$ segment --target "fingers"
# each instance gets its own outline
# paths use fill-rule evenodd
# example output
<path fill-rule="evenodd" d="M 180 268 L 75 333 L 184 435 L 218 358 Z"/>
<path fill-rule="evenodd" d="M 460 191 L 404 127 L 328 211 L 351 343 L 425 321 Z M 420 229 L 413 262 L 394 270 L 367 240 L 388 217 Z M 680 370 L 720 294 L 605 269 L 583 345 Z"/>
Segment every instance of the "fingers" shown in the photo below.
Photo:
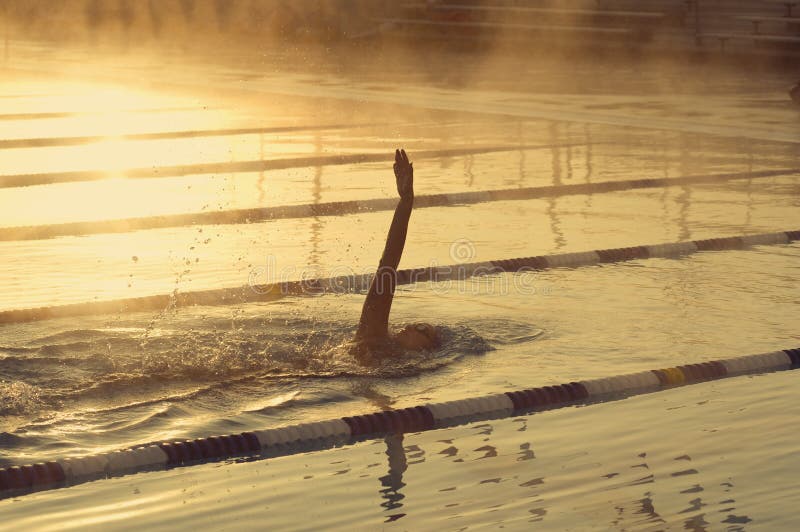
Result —
<path fill-rule="evenodd" d="M 396 149 L 395 158 L 395 164 L 400 165 L 409 165 L 411 164 L 407 155 L 404 149 Z"/>

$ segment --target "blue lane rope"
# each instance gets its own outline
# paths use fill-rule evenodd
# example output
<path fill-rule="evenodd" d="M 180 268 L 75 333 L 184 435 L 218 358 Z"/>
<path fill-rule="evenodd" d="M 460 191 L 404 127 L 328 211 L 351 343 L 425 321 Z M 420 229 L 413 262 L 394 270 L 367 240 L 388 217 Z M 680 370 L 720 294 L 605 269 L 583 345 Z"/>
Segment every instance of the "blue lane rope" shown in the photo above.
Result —
<path fill-rule="evenodd" d="M 415 433 L 488 419 L 494 419 L 581 403 L 587 403 L 647 393 L 673 387 L 751 373 L 759 373 L 797 368 L 800 364 L 800 348 L 759 354 L 575 382 L 398 409 L 234 434 L 140 446 L 114 452 L 0 469 L 0 499 L 32 491 L 61 487 L 98 479 L 222 460 L 239 456 L 272 457 L 335 447 L 393 433 Z"/>
<path fill-rule="evenodd" d="M 425 282 L 460 281 L 473 277 L 508 272 L 519 272 L 543 270 L 561 267 L 578 267 L 603 263 L 611 263 L 639 259 L 676 257 L 703 251 L 715 251 L 745 249 L 755 245 L 775 245 L 800 240 L 800 230 L 689 241 L 548 255 L 412 269 L 397 270 L 397 285 Z M 160 310 L 169 306 L 182 307 L 201 305 L 225 305 L 274 300 L 289 295 L 359 292 L 368 289 L 373 273 L 361 275 L 351 275 L 196 291 L 46 307 L 0 311 L 0 324 L 20 323 L 56 318 Z"/>
<path fill-rule="evenodd" d="M 398 200 L 391 198 L 372 199 L 231 210 L 141 217 L 85 222 L 77 222 L 0 228 L 0 241 L 38 240 L 59 237 L 128 232 L 142 230 L 181 227 L 197 225 L 224 225 L 262 222 L 271 220 L 343 215 L 394 210 Z M 773 177 L 800 175 L 800 167 L 752 172 L 699 175 L 670 178 L 655 178 L 534 187 L 421 195 L 415 197 L 415 208 L 424 208 L 468 205 L 486 202 L 524 200 L 571 195 L 605 193 L 638 189 L 711 183 L 743 179 L 759 179 Z"/>

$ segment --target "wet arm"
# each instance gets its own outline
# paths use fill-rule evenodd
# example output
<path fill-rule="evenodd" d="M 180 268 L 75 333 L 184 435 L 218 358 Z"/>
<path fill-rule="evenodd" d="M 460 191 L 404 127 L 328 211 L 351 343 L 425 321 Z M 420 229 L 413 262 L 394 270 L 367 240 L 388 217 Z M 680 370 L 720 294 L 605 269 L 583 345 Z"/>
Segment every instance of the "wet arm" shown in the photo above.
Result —
<path fill-rule="evenodd" d="M 388 336 L 388 321 L 396 285 L 397 270 L 403 251 L 406 239 L 408 225 L 413 205 L 413 197 L 401 198 L 396 209 L 389 231 L 385 248 L 375 275 L 371 283 L 362 311 L 358 332 L 360 338 L 381 338 Z"/>
<path fill-rule="evenodd" d="M 394 169 L 400 200 L 396 208 L 383 254 L 377 271 L 372 281 L 364 304 L 357 334 L 357 340 L 380 340 L 388 337 L 388 320 L 397 281 L 397 271 L 406 240 L 408 225 L 413 205 L 413 166 L 404 150 L 396 150 Z"/>

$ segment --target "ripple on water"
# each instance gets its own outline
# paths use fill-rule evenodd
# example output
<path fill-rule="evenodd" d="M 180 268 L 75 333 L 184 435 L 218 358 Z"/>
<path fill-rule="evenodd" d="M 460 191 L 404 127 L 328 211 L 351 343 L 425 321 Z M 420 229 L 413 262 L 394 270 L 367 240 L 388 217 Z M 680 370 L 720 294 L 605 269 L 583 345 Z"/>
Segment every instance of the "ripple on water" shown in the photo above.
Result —
<path fill-rule="evenodd" d="M 485 328 L 494 332 L 483 337 L 471 324 L 439 325 L 444 347 L 433 352 L 404 352 L 368 367 L 358 364 L 347 349 L 354 332 L 354 325 L 284 316 L 277 318 L 202 318 L 186 315 L 179 319 L 155 321 L 146 326 L 70 329 L 32 338 L 2 350 L 4 376 L 11 378 L 0 385 L 0 413 L 8 419 L 4 429 L 14 436 L 0 455 L 0 461 L 14 462 L 14 456 L 24 450 L 25 454 L 97 449 L 157 440 L 174 433 L 182 438 L 187 424 L 198 431 L 205 427 L 224 432 L 235 430 L 238 416 L 263 425 L 263 419 L 279 419 L 289 410 L 296 412 L 353 401 L 353 379 L 397 379 L 415 376 L 449 366 L 466 357 L 478 355 L 494 349 L 493 345 L 525 341 L 539 334 L 528 326 L 498 323 Z M 324 386 L 298 385 L 302 382 L 326 382 Z"/>

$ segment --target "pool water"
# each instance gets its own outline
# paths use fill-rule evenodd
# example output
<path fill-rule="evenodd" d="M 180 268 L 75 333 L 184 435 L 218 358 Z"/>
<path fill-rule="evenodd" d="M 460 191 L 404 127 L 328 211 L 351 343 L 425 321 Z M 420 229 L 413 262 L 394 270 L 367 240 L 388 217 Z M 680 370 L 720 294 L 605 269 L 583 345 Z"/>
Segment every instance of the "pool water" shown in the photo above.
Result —
<path fill-rule="evenodd" d="M 392 151 L 402 145 L 415 162 L 417 195 L 621 180 L 735 173 L 739 179 L 716 183 L 426 208 L 413 212 L 402 268 L 800 229 L 796 111 L 782 104 L 781 76 L 755 82 L 726 71 L 700 99 L 695 86 L 654 94 L 641 78 L 658 85 L 659 73 L 614 71 L 617 81 L 637 78 L 630 92 L 557 93 L 528 71 L 529 92 L 503 87 L 440 87 L 418 76 L 381 85 L 334 71 L 312 75 L 260 70 L 232 59 L 224 69 L 185 61 L 148 86 L 102 63 L 66 68 L 82 51 L 19 48 L 0 83 L 0 175 L 23 179 L 71 171 L 68 183 L 0 187 L 0 228 L 393 197 Z M 392 322 L 428 321 L 442 327 L 448 340 L 443 349 L 364 369 L 341 349 L 355 330 L 364 294 L 289 297 L 247 305 L 185 308 L 5 324 L 0 333 L 0 467 L 99 452 L 145 443 L 227 433 L 767 351 L 796 347 L 800 245 L 796 243 L 686 256 L 401 286 L 394 301 Z M 789 488 L 793 375 L 778 374 L 701 385 L 651 396 L 421 434 L 392 443 L 409 471 L 386 471 L 386 442 L 370 441 L 348 448 L 263 462 L 200 467 L 106 481 L 0 503 L 19 526 L 103 526 L 107 508 L 134 508 L 116 525 L 214 520 L 212 498 L 221 510 L 241 512 L 241 527 L 267 511 L 287 528 L 305 528 L 283 504 L 310 488 L 320 495 L 313 523 L 343 528 L 349 515 L 364 525 L 397 520 L 400 527 L 439 522 L 447 528 L 542 521 L 557 528 L 642 528 L 765 525 L 779 528 L 792 521 Z M 0 242 L 0 311 L 244 285 L 257 282 L 370 272 L 380 258 L 391 212 L 349 214 Z M 223 171 L 125 179 L 130 169 L 230 163 Z M 386 153 L 386 162 L 332 165 L 313 162 L 323 156 Z M 291 158 L 285 169 L 239 173 L 239 162 Z M 502 149 L 468 155 L 414 157 L 415 152 L 484 147 Z M 73 512 L 76 499 L 107 489 L 101 506 Z M 190 137 L 129 138 L 180 131 L 208 132 Z M 231 477 L 248 486 L 216 499 Z M 285 128 L 281 131 L 234 134 L 232 128 Z M 766 179 L 749 175 L 760 170 L 786 170 Z M 192 516 L 174 498 L 180 485 Z M 777 431 L 762 447 L 758 429 Z M 40 503 L 61 520 L 37 516 Z M 261 501 L 263 486 L 275 495 Z"/>
<path fill-rule="evenodd" d="M 252 462 L 208 464 L 110 479 L 22 497 L 4 504 L 4 520 L 10 526 L 47 530 L 173 528 L 244 529 L 268 525 L 278 529 L 497 529 L 524 530 L 539 526 L 560 530 L 791 530 L 797 526 L 795 480 L 798 467 L 792 451 L 796 437 L 792 422 L 798 415 L 795 374 L 789 372 L 751 377 L 740 377 L 579 408 L 568 408 L 416 434 L 364 441 L 354 446 Z M 298 513 L 298 501 L 310 503 Z"/>

